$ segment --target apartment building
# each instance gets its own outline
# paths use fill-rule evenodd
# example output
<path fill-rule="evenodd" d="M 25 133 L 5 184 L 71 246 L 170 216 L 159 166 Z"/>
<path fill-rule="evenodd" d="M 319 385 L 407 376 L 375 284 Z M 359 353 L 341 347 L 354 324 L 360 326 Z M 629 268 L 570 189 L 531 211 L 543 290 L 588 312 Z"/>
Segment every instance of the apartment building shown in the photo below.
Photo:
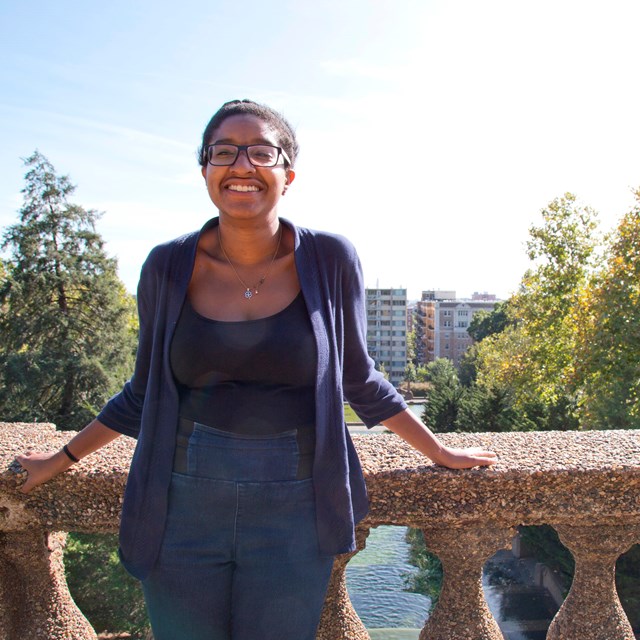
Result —
<path fill-rule="evenodd" d="M 407 289 L 374 289 L 366 288 L 367 323 L 367 345 L 370 356 L 388 373 L 391 383 L 397 386 L 403 381 L 407 362 Z"/>
<path fill-rule="evenodd" d="M 468 329 L 474 314 L 480 311 L 492 311 L 497 301 L 495 295 L 486 293 L 474 293 L 471 299 L 457 299 L 455 291 L 428 290 L 422 292 L 422 299 L 417 303 L 415 316 L 416 346 L 416 354 L 419 362 L 426 364 L 438 358 L 448 358 L 458 367 L 464 354 L 473 341 L 468 333 Z"/>

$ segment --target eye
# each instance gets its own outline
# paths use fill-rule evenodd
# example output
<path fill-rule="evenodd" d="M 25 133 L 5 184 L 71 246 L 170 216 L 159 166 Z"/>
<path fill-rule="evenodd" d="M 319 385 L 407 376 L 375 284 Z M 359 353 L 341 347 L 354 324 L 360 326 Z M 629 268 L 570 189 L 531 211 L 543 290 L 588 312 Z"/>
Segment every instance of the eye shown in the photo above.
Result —
<path fill-rule="evenodd" d="M 222 147 L 217 145 L 210 148 L 211 155 L 215 157 L 220 158 L 226 157 L 235 154 L 235 149 L 228 147 Z"/>

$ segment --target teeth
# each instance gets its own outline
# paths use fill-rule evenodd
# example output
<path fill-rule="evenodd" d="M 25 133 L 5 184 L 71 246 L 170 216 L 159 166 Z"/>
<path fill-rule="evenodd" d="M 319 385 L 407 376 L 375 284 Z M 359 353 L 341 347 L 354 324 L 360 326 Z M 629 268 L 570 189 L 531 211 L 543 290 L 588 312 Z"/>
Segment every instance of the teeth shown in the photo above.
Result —
<path fill-rule="evenodd" d="M 258 187 L 250 185 L 229 185 L 228 189 L 231 190 L 241 192 L 255 192 L 259 191 Z"/>

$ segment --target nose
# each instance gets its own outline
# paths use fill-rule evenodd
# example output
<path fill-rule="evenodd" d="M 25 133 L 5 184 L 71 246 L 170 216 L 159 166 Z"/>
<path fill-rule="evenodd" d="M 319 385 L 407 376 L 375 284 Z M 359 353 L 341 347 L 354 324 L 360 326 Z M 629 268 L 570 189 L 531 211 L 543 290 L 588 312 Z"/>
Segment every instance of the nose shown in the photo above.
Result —
<path fill-rule="evenodd" d="M 239 149 L 238 154 L 234 162 L 231 166 L 234 168 L 253 170 L 254 168 L 248 157 L 248 149 Z"/>

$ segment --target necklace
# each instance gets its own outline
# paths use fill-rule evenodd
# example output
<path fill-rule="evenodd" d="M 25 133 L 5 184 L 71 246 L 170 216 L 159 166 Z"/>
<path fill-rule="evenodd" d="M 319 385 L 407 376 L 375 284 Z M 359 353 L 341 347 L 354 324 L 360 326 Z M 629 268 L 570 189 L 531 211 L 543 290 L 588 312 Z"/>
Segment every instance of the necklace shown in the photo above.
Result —
<path fill-rule="evenodd" d="M 231 267 L 236 276 L 245 288 L 244 296 L 246 299 L 250 299 L 259 293 L 259 289 L 266 279 L 277 256 L 281 242 L 282 236 L 282 225 L 280 225 L 277 245 L 275 251 L 267 269 L 262 277 L 251 287 L 241 278 L 236 268 L 228 257 L 221 240 L 220 227 L 217 228 L 219 244 L 222 252 L 225 258 Z"/>

